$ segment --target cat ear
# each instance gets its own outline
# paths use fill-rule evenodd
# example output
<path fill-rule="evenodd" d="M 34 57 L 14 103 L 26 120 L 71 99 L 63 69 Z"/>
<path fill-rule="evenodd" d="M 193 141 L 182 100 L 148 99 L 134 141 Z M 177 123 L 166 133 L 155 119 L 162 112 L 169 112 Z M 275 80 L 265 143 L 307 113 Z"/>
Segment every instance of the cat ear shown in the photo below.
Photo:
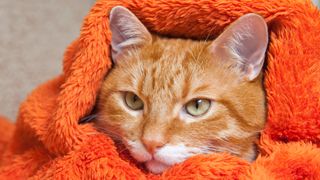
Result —
<path fill-rule="evenodd" d="M 112 57 L 113 61 L 117 61 L 118 56 L 122 54 L 129 48 L 135 48 L 144 44 L 152 42 L 152 37 L 146 28 L 133 13 L 124 7 L 120 6 L 117 6 L 111 9 L 109 20 L 110 18 L 110 28 L 112 35 L 111 45 L 112 51 Z"/>
<path fill-rule="evenodd" d="M 266 23 L 262 17 L 256 14 L 250 13 L 252 14 L 247 14 L 241 17 L 233 23 L 214 41 L 210 47 L 212 53 L 218 57 L 222 57 L 222 59 L 231 59 L 236 61 L 236 66 L 240 71 L 244 78 L 250 81 L 254 80 L 260 73 L 264 63 L 265 55 L 268 43 L 268 31 Z"/>

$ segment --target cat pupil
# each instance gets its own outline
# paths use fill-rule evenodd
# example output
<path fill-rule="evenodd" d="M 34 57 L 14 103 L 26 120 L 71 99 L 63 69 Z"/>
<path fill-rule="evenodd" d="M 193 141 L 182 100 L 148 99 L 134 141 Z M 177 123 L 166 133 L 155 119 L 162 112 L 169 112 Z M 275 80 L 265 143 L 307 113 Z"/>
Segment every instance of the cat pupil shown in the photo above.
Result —
<path fill-rule="evenodd" d="M 200 103 L 203 101 L 199 100 L 196 100 L 195 105 L 196 109 L 199 109 Z"/>
<path fill-rule="evenodd" d="M 138 99 L 137 95 L 134 95 L 133 98 L 133 102 L 135 103 Z"/>

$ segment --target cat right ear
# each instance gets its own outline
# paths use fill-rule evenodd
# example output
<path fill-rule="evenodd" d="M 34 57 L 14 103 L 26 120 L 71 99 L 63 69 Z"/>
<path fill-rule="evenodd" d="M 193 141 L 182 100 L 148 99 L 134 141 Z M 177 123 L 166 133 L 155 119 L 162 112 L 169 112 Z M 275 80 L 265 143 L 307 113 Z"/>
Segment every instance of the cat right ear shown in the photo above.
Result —
<path fill-rule="evenodd" d="M 147 29 L 133 13 L 126 8 L 121 6 L 115 6 L 110 12 L 110 17 L 109 15 L 110 23 L 110 28 L 112 35 L 111 43 L 112 53 L 112 58 L 115 64 L 121 55 L 131 48 L 136 48 L 142 45 L 146 44 L 151 43 L 152 39 L 151 35 Z"/>
<path fill-rule="evenodd" d="M 215 40 L 213 42 L 211 46 L 211 50 L 212 54 L 225 60 L 231 60 L 234 65 L 235 63 L 236 70 L 240 73 L 241 77 L 247 80 L 251 81 L 255 79 L 260 73 L 264 63 L 268 42 L 268 29 L 266 23 L 262 17 L 256 14 L 250 13 L 252 14 L 247 14 L 241 17 L 233 23 Z"/>

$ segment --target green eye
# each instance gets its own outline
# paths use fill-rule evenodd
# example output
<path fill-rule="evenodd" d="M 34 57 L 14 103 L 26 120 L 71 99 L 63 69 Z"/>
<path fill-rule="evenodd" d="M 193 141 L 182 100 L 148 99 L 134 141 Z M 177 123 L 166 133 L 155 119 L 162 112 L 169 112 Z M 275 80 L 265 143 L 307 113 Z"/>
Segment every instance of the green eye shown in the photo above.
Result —
<path fill-rule="evenodd" d="M 186 108 L 187 113 L 193 116 L 200 116 L 204 114 L 209 110 L 211 103 L 211 101 L 206 99 L 196 99 L 189 101 L 186 105 L 185 110 Z"/>
<path fill-rule="evenodd" d="M 131 92 L 126 92 L 125 95 L 125 101 L 128 107 L 133 110 L 139 110 L 143 109 L 143 101 L 135 94 Z"/>

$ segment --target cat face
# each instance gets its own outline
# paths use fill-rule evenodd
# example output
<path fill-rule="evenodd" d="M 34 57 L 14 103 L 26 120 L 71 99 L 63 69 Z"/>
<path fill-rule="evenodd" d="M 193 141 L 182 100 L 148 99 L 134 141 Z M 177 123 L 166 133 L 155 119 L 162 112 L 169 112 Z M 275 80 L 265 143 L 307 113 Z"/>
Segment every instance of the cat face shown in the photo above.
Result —
<path fill-rule="evenodd" d="M 212 42 L 164 38 L 150 34 L 138 19 L 129 11 L 122 7 L 117 7 L 112 10 L 110 17 L 110 25 L 112 32 L 112 57 L 115 65 L 103 82 L 98 104 L 98 119 L 96 123 L 97 128 L 106 131 L 110 136 L 121 140 L 136 160 L 144 163 L 149 170 L 154 173 L 160 173 L 172 165 L 179 163 L 194 155 L 221 152 L 227 152 L 252 161 L 255 156 L 254 143 L 258 133 L 263 127 L 265 120 L 265 98 L 262 86 L 260 71 L 264 60 L 267 38 L 264 21 L 258 15 L 253 15 L 241 18 L 225 31 L 219 38 Z M 249 43 L 245 49 L 241 43 Z M 246 32 L 245 36 L 240 36 L 242 31 Z M 262 41 L 256 43 L 257 38 Z M 250 22 L 244 26 L 244 22 Z"/>

